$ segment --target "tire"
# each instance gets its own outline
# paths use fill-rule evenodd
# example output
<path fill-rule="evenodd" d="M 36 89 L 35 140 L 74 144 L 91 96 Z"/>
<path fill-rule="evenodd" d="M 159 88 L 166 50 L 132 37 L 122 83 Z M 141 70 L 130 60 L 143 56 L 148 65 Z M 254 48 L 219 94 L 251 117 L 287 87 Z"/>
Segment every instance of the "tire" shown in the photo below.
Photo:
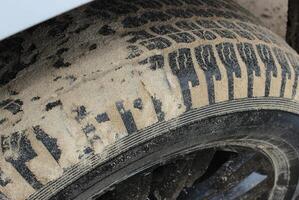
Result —
<path fill-rule="evenodd" d="M 0 74 L 2 86 L 0 90 L 0 127 L 1 131 L 0 190 L 3 199 L 86 199 L 106 191 L 113 185 L 156 165 L 167 162 L 172 158 L 205 149 L 244 147 L 265 155 L 271 162 L 275 173 L 273 188 L 268 192 L 268 199 L 295 199 L 298 194 L 299 109 L 298 96 L 299 57 L 283 40 L 262 26 L 258 20 L 240 6 L 228 0 L 207 1 L 199 0 L 133 0 L 129 1 L 113 0 L 103 0 L 94 2 L 39 25 L 1 42 L 0 47 Z"/>

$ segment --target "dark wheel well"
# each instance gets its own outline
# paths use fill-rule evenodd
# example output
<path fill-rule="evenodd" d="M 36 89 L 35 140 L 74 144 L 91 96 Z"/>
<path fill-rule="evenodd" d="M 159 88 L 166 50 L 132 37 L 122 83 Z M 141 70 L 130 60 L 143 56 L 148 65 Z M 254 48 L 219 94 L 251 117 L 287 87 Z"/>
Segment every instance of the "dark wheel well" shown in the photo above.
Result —
<path fill-rule="evenodd" d="M 288 43 L 299 53 L 299 2 L 296 0 L 289 0 L 288 19 L 287 30 L 287 34 L 286 38 Z"/>

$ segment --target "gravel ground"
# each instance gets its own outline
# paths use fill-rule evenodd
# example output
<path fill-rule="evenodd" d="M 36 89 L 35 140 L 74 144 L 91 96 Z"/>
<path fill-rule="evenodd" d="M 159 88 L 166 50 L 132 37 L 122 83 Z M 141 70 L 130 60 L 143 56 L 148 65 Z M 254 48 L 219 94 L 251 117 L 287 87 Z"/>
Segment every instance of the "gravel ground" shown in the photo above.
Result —
<path fill-rule="evenodd" d="M 287 20 L 288 0 L 234 0 L 237 2 L 242 5 L 249 10 L 254 14 L 261 19 L 264 24 L 274 32 L 285 38 L 286 34 Z"/>

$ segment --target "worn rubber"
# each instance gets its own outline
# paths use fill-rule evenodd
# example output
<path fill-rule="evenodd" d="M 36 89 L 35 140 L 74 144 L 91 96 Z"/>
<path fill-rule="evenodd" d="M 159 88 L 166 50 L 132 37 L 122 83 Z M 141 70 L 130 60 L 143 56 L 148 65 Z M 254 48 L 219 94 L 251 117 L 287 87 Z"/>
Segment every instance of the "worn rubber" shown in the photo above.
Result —
<path fill-rule="evenodd" d="M 101 0 L 74 10 L 19 34 L 0 43 L 0 110 L 1 147 L 0 166 L 0 188 L 3 198 L 14 199 L 48 199 L 80 177 L 102 163 L 147 139 L 157 133 L 161 134 L 182 126 L 182 120 L 186 123 L 214 116 L 243 111 L 267 109 L 285 111 L 298 114 L 298 92 L 299 56 L 282 39 L 262 26 L 257 19 L 238 5 L 228 0 L 205 1 L 201 0 Z M 143 137 L 143 140 L 134 140 L 135 137 Z M 199 113 L 188 119 L 195 111 Z M 172 125 L 163 126 L 168 123 Z"/>

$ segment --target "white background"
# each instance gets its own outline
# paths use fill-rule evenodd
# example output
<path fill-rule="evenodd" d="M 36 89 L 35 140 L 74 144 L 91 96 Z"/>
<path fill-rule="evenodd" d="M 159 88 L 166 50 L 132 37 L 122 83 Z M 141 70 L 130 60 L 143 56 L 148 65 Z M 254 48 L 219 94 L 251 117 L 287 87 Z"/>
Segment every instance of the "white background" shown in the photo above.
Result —
<path fill-rule="evenodd" d="M 0 0 L 0 40 L 4 38 L 22 30 L 45 20 L 71 9 L 88 2 L 92 0 Z"/>

